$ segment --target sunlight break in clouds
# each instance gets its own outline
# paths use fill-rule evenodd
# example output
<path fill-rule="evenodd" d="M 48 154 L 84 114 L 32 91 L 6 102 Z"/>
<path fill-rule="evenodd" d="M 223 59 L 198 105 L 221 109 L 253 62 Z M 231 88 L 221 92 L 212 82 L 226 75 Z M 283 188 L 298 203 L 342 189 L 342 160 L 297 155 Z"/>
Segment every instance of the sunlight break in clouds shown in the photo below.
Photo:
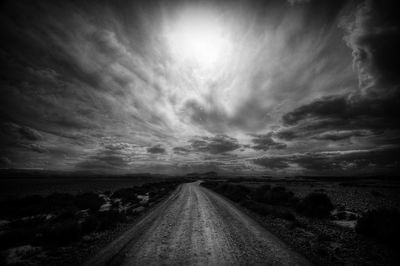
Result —
<path fill-rule="evenodd" d="M 1 168 L 48 168 L 53 169 L 134 172 L 151 171 L 167 173 L 214 170 L 223 172 L 288 174 L 317 173 L 357 173 L 369 167 L 388 172 L 399 166 L 395 159 L 399 129 L 397 121 L 398 97 L 397 53 L 398 41 L 397 15 L 386 10 L 393 10 L 391 0 L 378 5 L 375 1 L 361 1 L 359 5 L 345 1 L 197 1 L 118 1 L 58 2 L 45 0 L 35 5 L 16 1 L 6 1 L 0 14 L 3 41 L 0 48 L 0 60 L 7 68 L 1 74 L 0 108 L 1 138 Z M 375 149 L 382 157 L 376 162 L 369 154 Z M 36 132 L 41 138 L 34 138 L 25 132 Z M 314 162 L 323 163 L 326 167 L 322 170 Z M 326 152 L 335 152 L 335 156 L 327 157 Z M 345 151 L 353 151 L 351 156 L 343 155 Z"/>
<path fill-rule="evenodd" d="M 218 18 L 208 10 L 188 9 L 190 10 L 183 10 L 172 24 L 170 31 L 165 34 L 174 59 L 184 64 L 186 63 L 188 68 L 193 64 L 201 68 L 211 68 L 210 70 L 215 70 L 213 67 L 219 66 L 221 62 L 231 55 L 229 53 L 232 44 L 230 42 L 228 34 L 226 29 L 223 29 L 222 22 L 218 20 Z"/>

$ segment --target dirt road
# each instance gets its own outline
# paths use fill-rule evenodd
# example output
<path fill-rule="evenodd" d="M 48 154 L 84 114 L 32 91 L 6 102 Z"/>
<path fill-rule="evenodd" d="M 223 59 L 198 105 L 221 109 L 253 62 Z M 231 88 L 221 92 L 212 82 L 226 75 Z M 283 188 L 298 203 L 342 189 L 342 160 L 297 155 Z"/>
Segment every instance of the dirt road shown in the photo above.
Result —
<path fill-rule="evenodd" d="M 164 203 L 160 205 L 152 212 L 139 221 L 133 228 L 112 243 L 89 261 L 86 265 L 310 265 L 305 259 L 291 250 L 277 238 L 263 228 L 256 222 L 219 195 L 201 186 L 197 183 L 182 184 Z"/>

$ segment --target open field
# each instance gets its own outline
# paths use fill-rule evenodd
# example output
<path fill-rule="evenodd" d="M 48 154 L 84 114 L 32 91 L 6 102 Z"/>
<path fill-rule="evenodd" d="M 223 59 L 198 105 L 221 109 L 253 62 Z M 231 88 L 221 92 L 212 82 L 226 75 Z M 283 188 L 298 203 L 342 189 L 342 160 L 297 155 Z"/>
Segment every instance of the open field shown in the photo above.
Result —
<path fill-rule="evenodd" d="M 390 208 L 392 207 L 400 209 L 400 180 L 382 180 L 366 178 L 367 179 L 359 179 L 355 182 L 351 180 L 343 181 L 330 181 L 329 179 L 323 180 L 281 180 L 283 179 L 267 181 L 266 183 L 273 184 L 277 186 L 283 186 L 294 193 L 297 197 L 303 197 L 313 191 L 318 191 L 326 193 L 331 199 L 334 204 L 343 206 L 347 208 L 358 212 L 378 208 Z M 251 187 L 256 187 L 262 185 L 264 182 L 239 182 L 242 184 Z"/>
<path fill-rule="evenodd" d="M 20 179 L 0 179 L 0 200 L 9 197 L 19 197 L 31 195 L 48 195 L 52 193 L 59 192 L 75 194 L 91 191 L 113 191 L 121 188 L 140 185 L 153 182 L 162 181 L 163 179 L 150 178 L 145 179 L 123 178 L 92 178 L 87 178 L 74 179 L 62 178 L 52 179 L 48 178 Z"/>
<path fill-rule="evenodd" d="M 43 195 L 33 195 L 8 198 L 0 201 L 0 265 L 79 265 L 93 252 L 124 232 L 128 228 L 140 217 L 151 210 L 155 206 L 169 195 L 184 179 L 169 179 L 171 180 L 132 186 L 126 184 L 122 188 L 104 191 L 92 191 L 88 189 L 83 193 L 73 191 L 74 193 L 59 192 L 47 193 Z"/>
<path fill-rule="evenodd" d="M 1 179 L 8 188 L 2 188 L 5 193 L 0 201 L 0 235 L 2 262 L 11 265 L 28 262 L 32 265 L 79 265 L 94 255 L 95 264 L 128 264 L 132 262 L 156 264 L 162 261 L 170 264 L 223 263 L 239 264 L 251 260 L 255 263 L 275 257 L 283 265 L 289 265 L 291 260 L 309 262 L 319 265 L 395 265 L 399 259 L 393 245 L 399 237 L 400 182 L 395 179 L 385 180 L 370 178 L 345 179 L 307 178 L 286 179 L 280 178 L 243 178 L 196 175 L 182 178 L 89 178 L 83 179 L 49 178 Z M 125 257 L 125 253 L 134 255 Z"/>
<path fill-rule="evenodd" d="M 273 233 L 300 252 L 317 265 L 396 265 L 399 260 L 395 247 L 400 235 L 398 224 L 400 222 L 399 201 L 400 188 L 398 180 L 382 180 L 357 178 L 357 183 L 350 178 L 342 180 L 313 178 L 296 180 L 282 179 L 273 179 L 250 181 L 234 178 L 227 178 L 216 181 L 208 180 L 202 184 L 236 203 L 246 212 L 257 220 Z"/>

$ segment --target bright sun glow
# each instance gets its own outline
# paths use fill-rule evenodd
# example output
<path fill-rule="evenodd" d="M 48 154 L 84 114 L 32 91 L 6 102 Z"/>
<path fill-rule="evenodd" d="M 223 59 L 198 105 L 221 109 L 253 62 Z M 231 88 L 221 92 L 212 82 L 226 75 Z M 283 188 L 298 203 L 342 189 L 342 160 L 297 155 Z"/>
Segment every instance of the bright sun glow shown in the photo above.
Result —
<path fill-rule="evenodd" d="M 205 14 L 200 12 L 188 12 L 183 14 L 173 27 L 167 37 L 169 42 L 170 47 L 174 55 L 175 59 L 186 62 L 195 63 L 200 67 L 207 68 L 213 66 L 223 58 L 229 48 L 230 44 L 228 38 L 224 34 L 222 27 L 217 19 L 209 14 Z"/>

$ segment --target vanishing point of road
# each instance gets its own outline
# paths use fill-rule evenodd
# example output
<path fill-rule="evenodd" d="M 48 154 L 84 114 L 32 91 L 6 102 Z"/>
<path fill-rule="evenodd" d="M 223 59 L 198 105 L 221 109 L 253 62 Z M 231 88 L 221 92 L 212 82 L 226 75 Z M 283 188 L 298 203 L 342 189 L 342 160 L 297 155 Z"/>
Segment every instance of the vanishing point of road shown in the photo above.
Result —
<path fill-rule="evenodd" d="M 141 219 L 129 230 L 87 262 L 87 265 L 235 265 L 311 265 L 306 259 L 294 251 L 227 200 L 215 193 L 201 186 L 197 182 L 180 185 L 170 197 Z"/>

